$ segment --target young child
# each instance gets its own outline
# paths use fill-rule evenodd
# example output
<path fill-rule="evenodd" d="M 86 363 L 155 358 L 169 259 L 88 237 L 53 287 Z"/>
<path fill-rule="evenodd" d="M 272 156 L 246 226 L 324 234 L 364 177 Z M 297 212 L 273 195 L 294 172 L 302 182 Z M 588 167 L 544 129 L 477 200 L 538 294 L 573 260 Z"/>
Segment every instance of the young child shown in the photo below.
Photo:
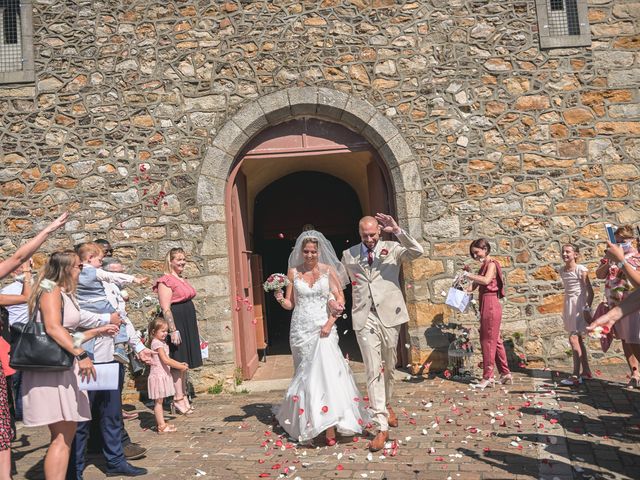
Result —
<path fill-rule="evenodd" d="M 175 395 L 174 381 L 170 372 L 171 367 L 183 373 L 184 380 L 184 374 L 188 369 L 188 364 L 175 361 L 169 357 L 169 348 L 166 342 L 168 331 L 168 322 L 160 316 L 150 322 L 148 329 L 148 334 L 150 341 L 150 349 L 158 353 L 158 355 L 152 359 L 147 388 L 148 397 L 154 400 L 154 413 L 157 424 L 157 430 L 158 434 L 163 434 L 178 431 L 175 426 L 164 422 L 163 402 L 164 398 Z"/>
<path fill-rule="evenodd" d="M 147 278 L 120 273 L 107 272 L 101 268 L 103 257 L 103 249 L 97 244 L 93 242 L 87 242 L 78 246 L 76 250 L 83 267 L 79 276 L 76 294 L 79 305 L 82 309 L 95 313 L 113 313 L 117 310 L 108 300 L 103 281 L 112 282 L 120 286 L 127 283 L 143 283 Z M 128 357 L 122 346 L 128 338 L 124 321 L 120 326 L 120 330 L 113 343 L 120 346 L 114 352 L 114 359 L 122 363 L 128 364 Z M 93 346 L 95 342 L 93 340 L 82 346 L 90 353 L 93 353 Z M 126 316 L 125 312 L 120 312 L 121 319 Z"/>
<path fill-rule="evenodd" d="M 564 385 L 574 385 L 582 383 L 583 378 L 592 378 L 583 337 L 586 333 L 585 311 L 590 312 L 594 296 L 594 292 L 588 276 L 588 271 L 586 267 L 576 263 L 579 252 L 579 247 L 572 244 L 564 244 L 562 248 L 562 258 L 565 264 L 558 271 L 563 283 L 565 292 L 563 314 L 562 316 L 565 330 L 569 333 L 569 340 L 573 354 L 573 375 L 559 382 Z"/>

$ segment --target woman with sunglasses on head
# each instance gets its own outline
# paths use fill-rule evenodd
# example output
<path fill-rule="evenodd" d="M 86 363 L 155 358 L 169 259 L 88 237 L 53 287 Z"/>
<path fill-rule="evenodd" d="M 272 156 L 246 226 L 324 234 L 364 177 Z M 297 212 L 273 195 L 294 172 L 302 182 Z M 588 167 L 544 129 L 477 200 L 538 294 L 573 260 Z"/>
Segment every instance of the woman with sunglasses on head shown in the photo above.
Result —
<path fill-rule="evenodd" d="M 479 292 L 480 322 L 480 342 L 482 351 L 483 367 L 483 378 L 481 382 L 472 386 L 481 390 L 494 385 L 494 367 L 497 367 L 500 374 L 500 383 L 513 383 L 512 375 L 508 367 L 506 352 L 500 334 L 500 330 L 502 315 L 502 307 L 499 299 L 504 298 L 504 283 L 500 263 L 490 256 L 491 246 L 487 239 L 482 238 L 472 241 L 469 249 L 471 257 L 481 263 L 480 271 L 476 274 L 464 273 L 465 277 L 472 281 L 470 292 L 478 288 Z"/>
<path fill-rule="evenodd" d="M 80 310 L 74 295 L 82 265 L 79 258 L 73 250 L 66 250 L 53 253 L 35 283 L 29 302 L 30 312 L 36 314 L 36 320 L 43 322 L 46 332 L 61 348 L 75 356 L 75 362 L 71 369 L 60 371 L 43 371 L 33 370 L 23 371 L 22 385 L 23 403 L 23 418 L 25 426 L 48 426 L 51 433 L 51 442 L 44 461 L 45 479 L 65 479 L 71 446 L 75 434 L 77 422 L 90 420 L 91 416 L 87 393 L 78 388 L 78 374 L 84 382 L 97 376 L 92 362 L 85 351 L 76 345 L 100 335 L 114 335 L 119 328 L 110 322 L 110 314 L 98 315 Z M 83 331 L 80 339 L 76 343 L 71 334 L 83 327 L 96 327 Z"/>
<path fill-rule="evenodd" d="M 0 478 L 11 478 L 11 462 L 10 443 L 13 436 L 13 430 L 10 417 L 8 399 L 8 394 L 4 370 L 10 366 L 2 364 L 0 367 Z M 42 230 L 33 238 L 17 249 L 15 253 L 5 260 L 0 262 L 0 279 L 5 277 L 25 264 L 41 245 L 45 242 L 49 235 L 57 230 L 65 224 L 68 218 L 68 212 L 65 212 L 57 218 Z M 6 357 L 4 361 L 6 364 Z"/>

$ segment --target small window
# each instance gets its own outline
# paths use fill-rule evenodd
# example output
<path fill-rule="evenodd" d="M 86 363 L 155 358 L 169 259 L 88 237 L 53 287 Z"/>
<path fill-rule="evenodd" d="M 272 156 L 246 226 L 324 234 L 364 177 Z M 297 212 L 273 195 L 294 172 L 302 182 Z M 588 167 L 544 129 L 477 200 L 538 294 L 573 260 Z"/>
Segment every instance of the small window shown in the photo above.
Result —
<path fill-rule="evenodd" d="M 32 7 L 31 0 L 0 0 L 0 83 L 21 83 L 34 81 L 33 50 Z"/>
<path fill-rule="evenodd" d="M 590 28 L 587 15 L 587 0 L 536 0 L 536 7 L 539 29 L 541 48 L 555 48 L 585 46 L 591 46 Z"/>

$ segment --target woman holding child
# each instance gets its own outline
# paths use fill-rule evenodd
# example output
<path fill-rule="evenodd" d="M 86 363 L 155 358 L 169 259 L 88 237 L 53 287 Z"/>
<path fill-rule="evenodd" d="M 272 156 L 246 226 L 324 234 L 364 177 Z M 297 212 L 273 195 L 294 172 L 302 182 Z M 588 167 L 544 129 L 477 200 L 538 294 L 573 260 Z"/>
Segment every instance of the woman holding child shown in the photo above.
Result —
<path fill-rule="evenodd" d="M 640 285 L 640 256 L 637 250 L 633 246 L 634 233 L 631 225 L 623 225 L 615 231 L 616 245 L 610 245 L 596 272 L 596 278 L 605 280 L 605 292 L 606 302 L 609 309 L 615 307 L 622 301 L 636 288 Z M 614 327 L 614 333 L 622 342 L 624 353 L 631 371 L 631 376 L 628 386 L 634 388 L 640 388 L 640 373 L 639 369 L 640 351 L 640 312 L 635 312 L 619 320 Z"/>

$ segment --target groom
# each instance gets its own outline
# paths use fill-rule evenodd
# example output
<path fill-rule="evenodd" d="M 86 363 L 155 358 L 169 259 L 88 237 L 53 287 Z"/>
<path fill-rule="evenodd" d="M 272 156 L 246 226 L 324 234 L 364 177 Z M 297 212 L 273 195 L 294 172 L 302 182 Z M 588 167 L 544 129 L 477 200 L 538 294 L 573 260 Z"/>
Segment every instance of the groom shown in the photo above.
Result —
<path fill-rule="evenodd" d="M 379 425 L 379 431 L 369 445 L 370 451 L 379 451 L 388 439 L 388 426 L 397 427 L 398 419 L 389 404 L 392 394 L 393 378 L 397 357 L 397 346 L 401 325 L 409 320 L 406 305 L 399 284 L 399 275 L 402 262 L 418 258 L 423 252 L 422 246 L 398 226 L 394 218 L 389 215 L 378 213 L 375 217 L 365 216 L 359 221 L 359 231 L 362 242 L 343 252 L 342 262 L 352 282 L 353 305 L 352 310 L 353 326 L 363 358 L 366 370 L 369 401 L 373 419 Z M 382 231 L 394 234 L 400 242 L 379 240 Z M 330 301 L 329 306 L 332 311 L 339 311 L 341 306 L 334 301 Z"/>

